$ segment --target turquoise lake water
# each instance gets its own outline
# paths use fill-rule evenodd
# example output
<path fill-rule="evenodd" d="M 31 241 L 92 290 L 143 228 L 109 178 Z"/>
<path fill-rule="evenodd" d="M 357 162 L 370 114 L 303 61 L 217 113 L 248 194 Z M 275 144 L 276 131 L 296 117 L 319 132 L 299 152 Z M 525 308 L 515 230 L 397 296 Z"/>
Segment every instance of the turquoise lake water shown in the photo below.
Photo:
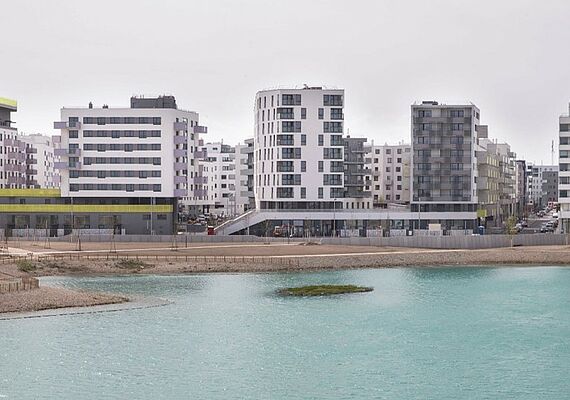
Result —
<path fill-rule="evenodd" d="M 160 297 L 174 303 L 163 307 L 105 313 L 0 321 L 0 399 L 415 399 L 570 399 L 570 268 L 540 267 L 534 268 L 378 269 L 279 274 L 241 274 L 67 278 L 46 278 L 42 283 Z M 322 298 L 285 298 L 274 295 L 277 288 L 317 283 L 346 283 L 374 286 L 375 292 Z"/>

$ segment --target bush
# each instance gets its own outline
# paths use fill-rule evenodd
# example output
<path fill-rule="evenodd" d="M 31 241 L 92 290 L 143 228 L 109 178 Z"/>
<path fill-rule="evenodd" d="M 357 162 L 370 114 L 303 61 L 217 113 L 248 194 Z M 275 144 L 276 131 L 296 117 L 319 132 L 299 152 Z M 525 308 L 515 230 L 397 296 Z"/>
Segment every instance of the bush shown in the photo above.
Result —
<path fill-rule="evenodd" d="M 30 272 L 36 270 L 36 266 L 32 261 L 28 260 L 17 260 L 16 264 L 19 270 L 23 272 Z"/>
<path fill-rule="evenodd" d="M 123 260 L 120 260 L 115 263 L 115 267 L 123 269 L 140 269 L 144 268 L 148 265 L 147 264 L 141 261 L 137 260 L 121 259 Z"/>

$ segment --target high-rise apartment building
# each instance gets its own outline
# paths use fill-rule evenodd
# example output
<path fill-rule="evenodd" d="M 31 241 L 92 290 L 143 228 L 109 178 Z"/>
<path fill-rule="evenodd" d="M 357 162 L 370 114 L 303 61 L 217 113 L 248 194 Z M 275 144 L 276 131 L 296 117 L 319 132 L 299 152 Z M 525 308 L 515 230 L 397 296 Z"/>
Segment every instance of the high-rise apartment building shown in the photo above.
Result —
<path fill-rule="evenodd" d="M 478 173 L 476 155 L 477 133 L 480 117 L 480 110 L 474 104 L 440 104 L 435 101 L 426 101 L 411 106 L 412 130 L 412 152 L 411 197 L 412 212 L 418 212 L 418 222 L 421 229 L 427 229 L 430 224 L 440 224 L 443 229 L 460 230 L 469 230 L 474 228 L 478 200 L 477 193 L 477 177 Z"/>
<path fill-rule="evenodd" d="M 286 89 L 266 90 L 258 92 L 255 99 L 254 164 L 254 190 L 257 210 L 269 209 L 294 210 L 303 209 L 331 209 L 342 208 L 345 188 L 344 183 L 344 144 L 343 140 L 344 98 L 344 90 L 305 86 L 303 89 Z"/>
<path fill-rule="evenodd" d="M 560 208 L 560 213 L 559 217 L 561 221 L 561 228 L 564 233 L 570 233 L 570 114 L 564 114 L 559 117 L 559 169 L 558 192 L 558 200 Z"/>

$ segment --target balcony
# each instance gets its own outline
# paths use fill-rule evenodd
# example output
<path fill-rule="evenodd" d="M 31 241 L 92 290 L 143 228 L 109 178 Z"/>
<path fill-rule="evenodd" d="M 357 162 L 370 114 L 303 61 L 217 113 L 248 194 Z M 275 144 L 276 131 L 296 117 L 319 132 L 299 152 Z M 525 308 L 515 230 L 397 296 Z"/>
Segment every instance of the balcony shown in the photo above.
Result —
<path fill-rule="evenodd" d="M 194 190 L 193 193 L 195 197 L 206 197 L 208 195 L 208 191 L 204 189 L 196 189 L 198 190 Z"/>
<path fill-rule="evenodd" d="M 57 148 L 59 149 L 54 149 L 54 155 L 57 156 L 69 156 L 71 155 L 78 156 L 81 154 L 81 150 L 79 148 L 71 149 L 61 148 Z"/>
<path fill-rule="evenodd" d="M 207 184 L 208 182 L 208 178 L 204 176 L 195 176 L 193 179 L 193 183 L 196 184 Z"/>
<path fill-rule="evenodd" d="M 4 171 L 9 172 L 21 172 L 21 173 L 25 172 L 26 167 L 22 164 L 5 164 L 4 167 Z"/>
<path fill-rule="evenodd" d="M 175 121 L 173 125 L 174 130 L 178 131 L 187 130 L 188 130 L 188 122 L 184 121 Z"/>
<path fill-rule="evenodd" d="M 188 196 L 188 190 L 186 189 L 174 189 L 174 197 L 184 197 Z"/>
<path fill-rule="evenodd" d="M 10 184 L 23 185 L 26 183 L 26 179 L 23 177 L 17 177 L 11 176 L 7 178 L 7 183 Z"/>
<path fill-rule="evenodd" d="M 37 154 L 37 148 L 33 147 L 27 147 L 26 149 L 26 153 L 29 154 Z"/>
<path fill-rule="evenodd" d="M 174 176 L 174 183 L 177 184 L 187 183 L 188 177 L 184 175 L 179 175 L 181 176 L 176 175 L 178 176 Z"/>
<path fill-rule="evenodd" d="M 176 135 L 178 136 L 174 136 L 174 143 L 178 145 L 181 144 L 187 143 L 187 141 L 188 137 L 186 136 L 180 135 Z"/>
<path fill-rule="evenodd" d="M 5 139 L 4 141 L 4 145 L 7 146 L 18 147 L 20 143 L 20 141 L 16 139 Z"/>
<path fill-rule="evenodd" d="M 200 133 L 207 134 L 208 132 L 208 128 L 204 126 L 194 126 L 194 133 Z"/>
<path fill-rule="evenodd" d="M 183 149 L 174 149 L 174 157 L 178 158 L 179 157 L 186 157 L 187 155 L 187 150 Z"/>
<path fill-rule="evenodd" d="M 16 160 L 20 162 L 24 162 L 26 160 L 26 156 L 24 153 L 16 152 L 9 152 L 7 153 L 8 159 Z"/>
<path fill-rule="evenodd" d="M 30 165 L 35 164 L 39 163 L 37 162 L 39 161 L 35 158 L 27 158 L 26 160 L 26 164 Z"/>
<path fill-rule="evenodd" d="M 80 129 L 81 125 L 80 122 L 79 122 L 57 121 L 55 122 L 54 123 L 54 129 Z"/>
<path fill-rule="evenodd" d="M 38 186 L 38 181 L 34 179 L 30 179 L 26 180 L 26 185 L 29 187 L 33 187 Z"/>
<path fill-rule="evenodd" d="M 26 172 L 27 175 L 36 175 L 38 174 L 38 170 L 36 169 L 27 169 Z"/>
<path fill-rule="evenodd" d="M 74 162 L 60 161 L 58 162 L 54 162 L 54 168 L 57 169 L 63 170 L 70 169 L 78 169 L 82 166 L 80 162 Z"/>
<path fill-rule="evenodd" d="M 186 170 L 188 168 L 188 164 L 184 162 L 175 162 L 174 165 L 174 169 L 175 171 Z"/>
<path fill-rule="evenodd" d="M 197 159 L 203 159 L 207 158 L 207 151 L 205 150 L 201 151 L 198 151 L 194 152 L 194 158 Z"/>

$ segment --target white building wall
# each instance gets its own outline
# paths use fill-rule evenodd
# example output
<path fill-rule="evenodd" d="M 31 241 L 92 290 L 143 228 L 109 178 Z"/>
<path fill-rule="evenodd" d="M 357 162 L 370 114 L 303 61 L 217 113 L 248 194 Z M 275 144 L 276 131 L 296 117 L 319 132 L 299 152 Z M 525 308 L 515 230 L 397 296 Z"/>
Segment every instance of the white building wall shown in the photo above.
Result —
<path fill-rule="evenodd" d="M 282 202 L 321 202 L 342 196 L 331 195 L 331 189 L 336 188 L 339 192 L 343 192 L 343 171 L 331 172 L 331 161 L 343 162 L 343 147 L 342 140 L 334 141 L 343 137 L 343 123 L 344 91 L 308 87 L 304 89 L 282 89 L 261 91 L 257 93 L 255 103 L 255 128 L 254 132 L 255 148 L 254 189 L 257 209 L 263 204 Z M 293 171 L 280 173 L 277 169 L 280 161 L 292 161 Z M 283 158 L 283 148 L 298 149 L 301 155 L 297 158 Z M 299 184 L 287 185 L 283 180 L 283 175 L 301 175 Z M 279 145 L 279 135 L 292 135 L 294 141 L 289 145 Z M 340 99 L 338 105 L 325 105 L 324 96 L 337 96 L 334 100 Z M 301 127 L 295 132 L 283 132 L 283 126 L 291 124 Z M 293 105 L 283 103 L 287 96 L 300 96 L 300 102 L 293 101 Z M 324 175 L 336 175 L 334 184 L 324 185 Z M 288 191 L 291 187 L 294 195 L 290 198 L 279 197 L 280 191 Z M 324 149 L 331 149 L 326 151 L 338 158 L 332 159 L 324 157 Z M 292 109 L 292 115 L 277 112 L 284 109 Z M 329 128 L 325 133 L 325 122 Z M 339 132 L 329 132 L 332 128 Z"/>
<path fill-rule="evenodd" d="M 384 203 L 399 203 L 404 204 L 410 202 L 410 178 L 411 156 L 411 144 L 387 145 L 376 145 L 372 142 L 369 155 L 370 159 L 370 168 L 372 171 L 372 194 L 373 204 L 378 205 Z"/>
<path fill-rule="evenodd" d="M 167 108 L 62 108 L 61 113 L 61 121 L 55 123 L 56 129 L 61 128 L 61 150 L 55 154 L 62 156 L 62 162 L 55 166 L 60 166 L 62 196 L 86 197 L 188 197 L 188 178 L 196 175 L 196 167 L 193 161 L 193 155 L 199 140 L 198 127 L 198 114 L 194 112 Z M 134 118 L 135 123 L 113 123 L 115 118 Z M 151 123 L 139 123 L 139 118 L 146 118 Z M 131 136 L 125 136 L 124 131 L 136 132 Z M 98 185 L 108 185 L 106 190 L 101 190 Z M 135 159 L 136 163 L 127 162 L 126 158 Z M 155 137 L 151 132 L 158 132 L 161 137 Z M 140 145 L 147 145 L 145 149 L 136 148 Z M 152 122 L 160 117 L 160 124 Z M 113 131 L 120 133 L 113 137 Z M 98 123 L 98 118 L 106 123 Z M 138 162 L 142 158 L 146 163 Z M 71 122 L 76 118 L 78 123 Z M 139 136 L 140 131 L 146 132 Z"/>
<path fill-rule="evenodd" d="M 60 160 L 54 154 L 54 145 L 52 137 L 50 136 L 39 134 L 33 134 L 29 135 L 21 135 L 19 139 L 30 147 L 34 149 L 34 153 L 30 153 L 30 157 L 37 161 L 31 165 L 32 169 L 37 173 L 30 176 L 37 184 L 41 188 L 60 188 L 60 183 L 59 170 L 55 170 L 55 162 Z"/>

